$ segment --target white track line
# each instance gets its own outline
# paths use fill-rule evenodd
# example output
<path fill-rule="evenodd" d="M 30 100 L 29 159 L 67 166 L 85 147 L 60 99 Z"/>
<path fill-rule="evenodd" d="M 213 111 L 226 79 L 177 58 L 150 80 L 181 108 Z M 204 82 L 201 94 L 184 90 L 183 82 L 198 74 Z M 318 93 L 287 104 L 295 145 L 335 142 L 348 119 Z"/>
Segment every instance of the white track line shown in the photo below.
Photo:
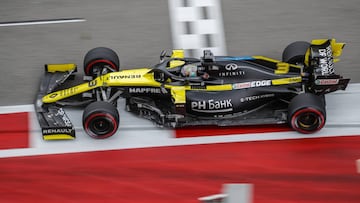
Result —
<path fill-rule="evenodd" d="M 18 113 L 21 112 L 34 112 L 34 105 L 29 104 L 27 105 L 22 105 L 6 106 L 0 106 L 0 114 Z"/>
<path fill-rule="evenodd" d="M 67 23 L 84 22 L 86 21 L 86 19 L 80 18 L 75 18 L 71 19 L 57 19 L 41 20 L 23 21 L 9 22 L 5 22 L 1 23 L 0 21 L 0 27 L 20 26 L 31 25 L 37 25 L 52 24 Z"/>

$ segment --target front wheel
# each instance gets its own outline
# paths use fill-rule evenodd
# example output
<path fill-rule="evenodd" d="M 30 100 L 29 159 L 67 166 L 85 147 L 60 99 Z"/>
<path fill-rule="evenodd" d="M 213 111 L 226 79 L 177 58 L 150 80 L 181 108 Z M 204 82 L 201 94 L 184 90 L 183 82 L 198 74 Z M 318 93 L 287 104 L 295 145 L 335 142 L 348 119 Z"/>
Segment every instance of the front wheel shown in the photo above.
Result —
<path fill-rule="evenodd" d="M 309 93 L 304 93 L 298 95 L 294 97 L 289 106 L 288 113 L 288 122 L 291 127 L 295 130 L 301 133 L 308 134 L 316 132 L 323 128 L 325 124 L 326 118 L 325 107 L 325 103 L 322 97 Z"/>
<path fill-rule="evenodd" d="M 107 138 L 115 134 L 118 128 L 119 124 L 119 114 L 115 106 L 107 102 L 102 101 L 98 101 L 88 105 L 84 110 L 83 115 L 83 126 L 86 133 L 91 137 L 97 139 L 102 139 Z"/>
<path fill-rule="evenodd" d="M 119 71 L 119 60 L 118 56 L 115 51 L 109 48 L 105 47 L 99 47 L 89 50 L 84 58 L 84 71 L 85 75 L 93 76 L 95 77 L 102 74 L 102 71 L 105 69 L 109 72 Z"/>

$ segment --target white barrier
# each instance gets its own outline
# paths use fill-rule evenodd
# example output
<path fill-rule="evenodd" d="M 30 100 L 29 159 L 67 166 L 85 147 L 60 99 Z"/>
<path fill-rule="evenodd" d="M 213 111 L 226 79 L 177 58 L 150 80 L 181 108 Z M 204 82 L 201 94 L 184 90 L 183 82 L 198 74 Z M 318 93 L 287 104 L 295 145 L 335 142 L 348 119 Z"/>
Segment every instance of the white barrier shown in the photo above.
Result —
<path fill-rule="evenodd" d="M 229 184 L 224 184 L 223 187 L 223 193 L 221 194 L 217 194 L 198 198 L 198 200 L 202 202 L 203 203 L 252 203 L 253 201 L 253 185 L 251 184 L 246 184 L 240 183 L 242 184 L 236 183 L 237 184 L 233 183 Z"/>
<path fill-rule="evenodd" d="M 198 200 L 204 203 L 223 203 L 225 199 L 228 195 L 226 194 L 215 194 L 213 195 L 207 196 L 198 198 Z"/>
<path fill-rule="evenodd" d="M 168 0 L 170 19 L 171 23 L 173 47 L 175 49 L 185 49 L 185 55 L 191 57 L 197 57 L 201 56 L 204 49 L 209 49 L 216 55 L 226 55 L 226 48 L 223 25 L 220 0 Z"/>

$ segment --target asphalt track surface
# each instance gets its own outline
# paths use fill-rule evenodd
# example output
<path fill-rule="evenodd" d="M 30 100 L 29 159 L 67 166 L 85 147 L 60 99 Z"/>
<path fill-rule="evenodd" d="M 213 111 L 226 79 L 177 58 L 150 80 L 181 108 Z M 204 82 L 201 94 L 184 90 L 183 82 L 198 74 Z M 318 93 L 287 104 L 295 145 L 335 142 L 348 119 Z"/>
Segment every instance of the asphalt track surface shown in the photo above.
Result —
<path fill-rule="evenodd" d="M 120 0 L 107 0 L 103 1 L 87 0 L 70 1 L 41 0 L 33 1 L 5 0 L 0 2 L 0 22 L 73 18 L 84 18 L 87 22 L 41 25 L 36 25 L 5 27 L 0 27 L 0 96 L 0 106 L 33 103 L 45 63 L 67 63 L 71 62 L 79 64 L 79 70 L 82 70 L 82 58 L 89 49 L 99 46 L 106 46 L 112 48 L 118 52 L 123 68 L 142 67 L 157 64 L 160 50 L 172 48 L 171 32 L 168 8 L 168 2 L 164 0 L 138 0 L 134 1 Z M 289 43 L 299 40 L 310 40 L 314 38 L 334 38 L 347 43 L 341 62 L 336 65 L 337 71 L 347 77 L 351 77 L 352 82 L 360 82 L 360 71 L 357 59 L 360 55 L 360 22 L 360 5 L 358 0 L 337 1 L 331 0 L 224 0 L 222 6 L 227 51 L 228 55 L 262 55 L 280 59 L 283 48 Z"/>

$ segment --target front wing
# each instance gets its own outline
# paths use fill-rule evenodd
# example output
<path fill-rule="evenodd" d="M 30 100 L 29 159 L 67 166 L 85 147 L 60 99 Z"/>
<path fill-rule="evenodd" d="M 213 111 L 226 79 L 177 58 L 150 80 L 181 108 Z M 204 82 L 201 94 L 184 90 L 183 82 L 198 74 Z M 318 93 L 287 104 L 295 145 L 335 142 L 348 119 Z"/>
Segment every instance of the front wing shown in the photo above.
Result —
<path fill-rule="evenodd" d="M 44 96 L 53 91 L 67 80 L 76 70 L 76 64 L 46 64 L 45 67 L 45 73 L 42 80 L 40 85 L 40 89 L 37 95 L 35 106 L 37 116 L 44 140 L 64 140 L 75 139 L 75 130 L 73 125 L 68 117 L 62 107 L 58 106 L 54 103 L 48 104 L 44 104 L 42 100 Z"/>

